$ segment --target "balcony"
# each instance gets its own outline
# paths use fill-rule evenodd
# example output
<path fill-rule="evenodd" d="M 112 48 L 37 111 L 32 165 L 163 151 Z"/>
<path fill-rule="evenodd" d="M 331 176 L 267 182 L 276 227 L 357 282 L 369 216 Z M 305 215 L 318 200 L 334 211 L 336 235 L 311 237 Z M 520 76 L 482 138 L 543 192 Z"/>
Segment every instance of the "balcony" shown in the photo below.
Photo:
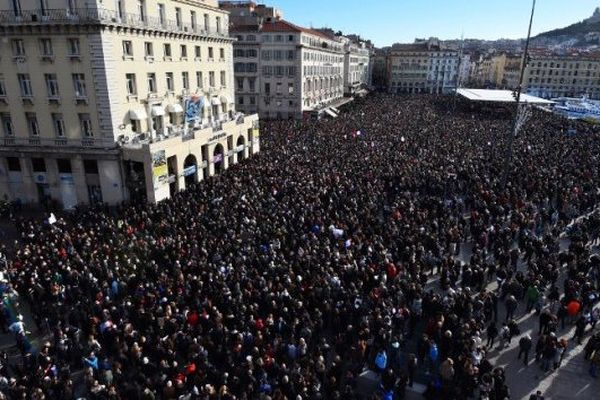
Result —
<path fill-rule="evenodd" d="M 100 147 L 105 148 L 115 148 L 116 144 L 114 141 L 108 138 L 66 138 L 62 137 L 58 138 L 28 137 L 4 137 L 3 141 L 0 141 L 5 146 L 22 146 L 27 147 L 32 146 L 45 148 L 52 147 L 61 147 L 80 148 L 85 147 L 89 148 L 92 147 L 96 148 Z"/>
<path fill-rule="evenodd" d="M 11 10 L 0 11 L 0 26 L 47 25 L 74 25 L 87 24 L 123 26 L 161 31 L 172 33 L 195 34 L 195 35 L 215 37 L 231 40 L 228 33 L 214 26 L 201 27 L 196 24 L 189 24 L 163 18 L 152 17 L 129 13 L 119 13 L 113 10 L 86 8 L 77 8 L 75 9 L 51 9 L 43 10 L 39 9 L 23 10 L 17 13 Z"/>

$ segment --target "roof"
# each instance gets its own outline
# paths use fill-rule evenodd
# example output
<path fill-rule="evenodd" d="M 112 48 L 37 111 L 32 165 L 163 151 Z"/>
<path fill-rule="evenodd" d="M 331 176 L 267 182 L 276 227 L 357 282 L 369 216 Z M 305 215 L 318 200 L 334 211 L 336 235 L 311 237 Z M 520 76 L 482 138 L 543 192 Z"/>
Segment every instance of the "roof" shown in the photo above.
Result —
<path fill-rule="evenodd" d="M 463 97 L 471 101 L 505 103 L 515 103 L 516 99 L 512 91 L 507 90 L 472 89 L 463 88 L 457 89 L 457 93 Z M 555 102 L 547 100 L 534 96 L 522 93 L 520 101 L 524 103 L 545 105 L 554 104 Z"/>
<path fill-rule="evenodd" d="M 230 28 L 230 32 L 266 32 L 270 33 L 274 32 L 289 33 L 308 33 L 329 40 L 338 41 L 336 37 L 333 37 L 317 30 L 302 27 L 281 19 L 263 22 L 262 25 L 234 25 Z"/>

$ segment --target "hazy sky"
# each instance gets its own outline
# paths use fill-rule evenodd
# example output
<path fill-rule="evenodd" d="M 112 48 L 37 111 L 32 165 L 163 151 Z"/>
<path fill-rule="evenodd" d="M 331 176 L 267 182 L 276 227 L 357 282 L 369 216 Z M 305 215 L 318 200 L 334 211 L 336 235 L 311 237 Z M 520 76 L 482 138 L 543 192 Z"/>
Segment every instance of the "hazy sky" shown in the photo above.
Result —
<path fill-rule="evenodd" d="M 395 42 L 412 42 L 415 37 L 425 37 L 436 36 L 443 39 L 460 38 L 463 31 L 465 38 L 495 39 L 502 38 L 509 38 L 513 39 L 525 37 L 532 0 L 359 0 L 265 0 L 264 4 L 276 6 L 282 10 L 285 18 L 299 25 L 318 27 L 325 26 L 348 33 L 356 33 L 372 41 L 379 47 L 389 45 Z M 534 35 L 552 29 L 566 26 L 591 16 L 596 7 L 600 6 L 600 0 L 537 0 L 536 12 L 532 31 Z"/>

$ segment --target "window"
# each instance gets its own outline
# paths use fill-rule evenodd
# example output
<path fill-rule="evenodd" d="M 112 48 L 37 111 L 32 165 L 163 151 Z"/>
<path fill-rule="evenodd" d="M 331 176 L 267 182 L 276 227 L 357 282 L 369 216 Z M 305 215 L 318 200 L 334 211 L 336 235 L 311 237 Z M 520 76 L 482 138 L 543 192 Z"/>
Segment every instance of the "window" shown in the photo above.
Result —
<path fill-rule="evenodd" d="M 282 66 L 275 66 L 275 75 L 278 76 L 283 76 L 284 74 L 284 67 Z"/>
<path fill-rule="evenodd" d="M 245 97 L 241 96 L 238 99 L 238 103 L 239 105 L 243 105 L 244 103 L 244 98 Z"/>
<path fill-rule="evenodd" d="M 296 73 L 296 67 L 294 66 L 289 66 L 288 69 L 288 76 L 290 77 L 294 77 Z"/>
<path fill-rule="evenodd" d="M 216 29 L 217 33 L 221 33 L 221 19 L 220 17 L 216 17 Z"/>
<path fill-rule="evenodd" d="M 84 161 L 83 159 L 84 170 L 85 174 L 98 174 L 99 172 L 97 160 L 89 159 L 85 159 Z"/>
<path fill-rule="evenodd" d="M 293 94 L 294 92 L 294 84 L 293 82 L 289 82 L 288 85 L 288 92 L 289 94 Z"/>
<path fill-rule="evenodd" d="M 255 91 L 255 78 L 248 78 L 249 90 L 253 92 Z"/>
<path fill-rule="evenodd" d="M 234 57 L 244 57 L 245 55 L 245 51 L 242 49 L 234 49 Z"/>
<path fill-rule="evenodd" d="M 294 40 L 294 36 L 292 35 L 288 35 L 288 42 L 293 42 Z"/>
<path fill-rule="evenodd" d="M 153 44 L 150 42 L 145 42 L 144 46 L 145 48 L 145 56 L 148 58 L 152 58 L 154 54 L 153 53 Z"/>
<path fill-rule="evenodd" d="M 226 71 L 221 71 L 220 74 L 220 83 L 221 87 L 226 87 Z"/>
<path fill-rule="evenodd" d="M 28 130 L 30 136 L 39 136 L 40 132 L 38 123 L 37 118 L 35 113 L 27 112 L 26 115 L 26 119 Z"/>
<path fill-rule="evenodd" d="M 234 72 L 241 73 L 241 72 L 245 72 L 245 64 L 243 63 L 234 63 Z"/>
<path fill-rule="evenodd" d="M 56 74 L 45 74 L 45 80 L 47 88 L 47 92 L 48 98 L 57 98 L 59 95 L 59 91 L 57 78 Z"/>
<path fill-rule="evenodd" d="M 137 95 L 137 92 L 136 77 L 134 73 L 129 73 L 127 74 L 126 75 L 126 81 L 127 91 L 128 95 Z"/>
<path fill-rule="evenodd" d="M 189 73 L 187 72 L 182 72 L 182 83 L 183 89 L 189 90 Z"/>
<path fill-rule="evenodd" d="M 201 47 L 199 46 L 195 46 L 194 55 L 195 53 L 195 57 L 198 61 L 201 57 Z"/>
<path fill-rule="evenodd" d="M 245 67 L 246 72 L 253 72 L 253 73 L 257 72 L 257 64 L 255 63 L 247 63 L 246 62 Z"/>
<path fill-rule="evenodd" d="M 256 58 L 257 56 L 257 50 L 255 49 L 250 49 L 246 50 L 246 57 L 251 58 Z"/>
<path fill-rule="evenodd" d="M 68 51 L 68 55 L 71 56 L 79 56 L 80 54 L 80 43 L 78 38 L 68 38 L 67 41 Z"/>
<path fill-rule="evenodd" d="M 256 41 L 256 36 L 254 35 L 247 35 L 246 40 L 250 42 L 252 42 Z"/>
<path fill-rule="evenodd" d="M 275 35 L 275 40 L 273 41 L 278 42 L 282 42 L 283 40 L 283 36 L 281 35 Z"/>
<path fill-rule="evenodd" d="M 17 157 L 7 157 L 6 160 L 7 160 L 8 168 L 9 171 L 14 171 L 16 172 L 21 171 L 21 167 L 19 158 Z"/>
<path fill-rule="evenodd" d="M 76 74 L 72 74 L 73 81 L 75 93 L 75 97 L 78 98 L 85 98 L 87 97 L 87 93 L 84 74 L 78 74 L 80 73 Z"/>
<path fill-rule="evenodd" d="M 209 85 L 211 88 L 215 87 L 215 73 L 214 71 L 210 71 L 209 74 Z"/>
<path fill-rule="evenodd" d="M 65 131 L 65 127 L 64 122 L 63 115 L 59 113 L 53 113 L 51 114 L 53 125 L 53 126 L 56 137 L 64 137 L 66 132 Z"/>
<path fill-rule="evenodd" d="M 12 47 L 13 55 L 16 56 L 23 57 L 26 55 L 24 43 L 22 39 L 13 39 L 12 42 Z"/>
<path fill-rule="evenodd" d="M 204 14 L 203 16 L 204 20 L 204 30 L 208 32 L 209 30 L 209 16 L 208 14 Z"/>
<path fill-rule="evenodd" d="M 13 15 L 16 16 L 21 16 L 21 9 L 20 0 L 12 0 L 11 3 L 12 3 L 12 7 Z"/>
<path fill-rule="evenodd" d="M 148 93 L 156 93 L 157 89 L 156 84 L 156 77 L 155 73 L 148 73 L 147 76 Z"/>
<path fill-rule="evenodd" d="M 43 158 L 32 158 L 31 160 L 33 172 L 46 172 L 46 167 L 45 162 Z"/>
<path fill-rule="evenodd" d="M 166 75 L 166 83 L 167 91 L 172 92 L 174 91 L 174 76 L 172 72 L 167 72 Z"/>
<path fill-rule="evenodd" d="M 58 171 L 59 173 L 68 174 L 72 173 L 72 168 L 70 159 L 56 159 Z"/>
<path fill-rule="evenodd" d="M 196 12 L 194 11 L 190 11 L 190 15 L 191 25 L 193 31 L 196 31 L 197 27 L 197 21 Z"/>
<path fill-rule="evenodd" d="M 223 60 L 225 59 L 225 52 L 224 48 L 220 48 L 220 59 Z"/>
<path fill-rule="evenodd" d="M 123 57 L 126 58 L 133 58 L 133 49 L 132 42 L 130 41 L 124 41 L 122 42 L 123 50 Z"/>
<path fill-rule="evenodd" d="M 198 88 L 202 88 L 203 86 L 203 75 L 201 71 L 197 71 L 196 74 L 196 84 Z"/>
<path fill-rule="evenodd" d="M 270 83 L 266 82 L 268 83 L 265 83 L 265 94 L 269 95 L 270 93 Z"/>
<path fill-rule="evenodd" d="M 51 56 L 53 55 L 53 51 L 51 39 L 45 38 L 43 38 L 39 40 L 40 50 L 40 54 L 43 56 Z"/>
<path fill-rule="evenodd" d="M 171 44 L 167 43 L 166 42 L 163 46 L 164 56 L 165 59 L 171 59 L 172 54 L 171 49 Z"/>
<path fill-rule="evenodd" d="M 263 66 L 263 74 L 264 76 L 268 76 L 272 75 L 273 71 L 273 67 L 271 66 Z"/>
<path fill-rule="evenodd" d="M 277 82 L 276 85 L 276 93 L 279 94 L 277 95 L 282 94 L 282 82 Z"/>
<path fill-rule="evenodd" d="M 281 50 L 275 50 L 274 53 L 274 60 L 275 60 L 279 61 L 283 59 L 282 52 Z"/>
<path fill-rule="evenodd" d="M 208 58 L 212 60 L 214 58 L 213 47 L 209 47 L 208 50 Z"/>
<path fill-rule="evenodd" d="M 9 113 L 0 113 L 0 118 L 2 125 L 3 130 L 5 135 L 8 136 L 13 136 L 14 134 L 14 129 L 11 117 Z"/>
<path fill-rule="evenodd" d="M 143 22 L 146 21 L 146 7 L 145 0 L 138 0 L 137 3 L 137 10 L 139 19 Z"/>
<path fill-rule="evenodd" d="M 81 132 L 82 137 L 87 137 L 85 138 L 93 137 L 92 122 L 90 116 L 90 114 L 86 113 L 81 113 L 80 112 L 79 117 Z"/>
<path fill-rule="evenodd" d="M 166 22 L 165 5 L 161 3 L 159 3 L 157 4 L 158 10 L 159 22 L 161 26 L 164 26 Z"/>
<path fill-rule="evenodd" d="M 177 7 L 175 9 L 175 13 L 176 23 L 177 27 L 181 29 L 182 27 L 182 12 L 181 8 Z"/>
<path fill-rule="evenodd" d="M 180 45 L 180 58 L 182 59 L 186 59 L 187 57 L 187 46 L 185 45 Z"/>
<path fill-rule="evenodd" d="M 22 97 L 33 97 L 33 95 L 31 83 L 29 74 L 18 74 L 17 77 L 18 77 L 19 85 Z"/>
<path fill-rule="evenodd" d="M 250 99 L 250 103 L 251 105 L 255 105 L 256 103 L 256 97 L 254 96 L 250 96 L 249 99 Z"/>
<path fill-rule="evenodd" d="M 271 51 L 267 50 L 263 50 L 261 53 L 261 56 L 263 60 L 270 60 L 271 58 Z"/>
<path fill-rule="evenodd" d="M 6 89 L 5 87 L 3 75 L 0 74 L 0 98 L 2 98 L 6 97 Z"/>
<path fill-rule="evenodd" d="M 294 60 L 295 58 L 295 51 L 293 50 L 288 50 L 287 53 L 287 59 L 290 60 Z"/>
<path fill-rule="evenodd" d="M 236 78 L 236 80 L 237 90 L 242 91 L 244 88 L 244 78 Z"/>

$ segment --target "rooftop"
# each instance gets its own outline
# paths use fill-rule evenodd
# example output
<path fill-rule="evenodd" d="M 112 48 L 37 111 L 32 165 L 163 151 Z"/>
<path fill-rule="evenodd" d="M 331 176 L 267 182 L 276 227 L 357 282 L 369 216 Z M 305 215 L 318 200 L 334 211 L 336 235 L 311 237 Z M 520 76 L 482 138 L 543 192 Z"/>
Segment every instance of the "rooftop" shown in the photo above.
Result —
<path fill-rule="evenodd" d="M 509 90 L 499 90 L 477 89 L 460 88 L 456 90 L 459 95 L 471 101 L 484 102 L 509 103 L 515 103 L 516 99 L 513 92 Z M 524 103 L 532 104 L 547 105 L 554 104 L 554 102 L 537 97 L 522 93 L 520 101 Z"/>

